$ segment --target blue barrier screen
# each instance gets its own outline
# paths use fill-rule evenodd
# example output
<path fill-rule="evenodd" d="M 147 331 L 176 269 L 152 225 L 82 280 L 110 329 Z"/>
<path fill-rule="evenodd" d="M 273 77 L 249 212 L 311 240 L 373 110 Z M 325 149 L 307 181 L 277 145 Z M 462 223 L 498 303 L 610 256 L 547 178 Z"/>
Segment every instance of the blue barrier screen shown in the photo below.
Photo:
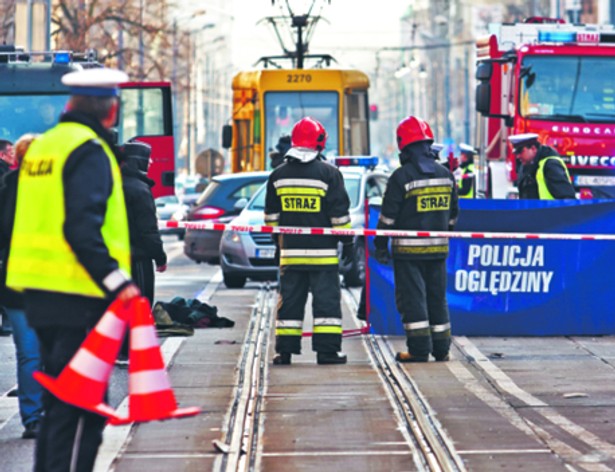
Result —
<path fill-rule="evenodd" d="M 514 335 L 540 336 L 557 335 L 600 335 L 615 334 L 615 311 L 612 300 L 615 265 L 615 241 L 596 241 L 473 239 L 451 239 L 448 263 L 448 296 L 453 335 L 509 336 Z M 608 234 L 615 234 L 615 201 L 461 200 L 460 219 L 455 229 L 461 231 Z M 404 335 L 395 303 L 392 264 L 384 266 L 370 257 L 370 321 L 375 333 Z M 380 208 L 370 208 L 369 227 L 376 227 Z M 370 238 L 370 251 L 373 251 L 373 238 Z"/>

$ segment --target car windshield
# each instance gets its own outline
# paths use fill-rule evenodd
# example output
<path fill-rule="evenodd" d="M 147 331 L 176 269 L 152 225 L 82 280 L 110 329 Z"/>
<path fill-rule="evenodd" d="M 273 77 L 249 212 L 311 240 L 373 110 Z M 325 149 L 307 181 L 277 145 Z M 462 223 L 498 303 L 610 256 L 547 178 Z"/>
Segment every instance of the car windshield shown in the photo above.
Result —
<path fill-rule="evenodd" d="M 213 180 L 207 186 L 203 192 L 198 198 L 196 201 L 196 204 L 199 205 L 208 200 L 211 195 L 215 192 L 220 185 L 221 184 L 217 181 Z"/>
<path fill-rule="evenodd" d="M 326 156 L 337 156 L 339 147 L 338 128 L 338 117 L 339 101 L 337 92 L 267 92 L 265 96 L 265 149 L 269 152 L 274 151 L 280 137 L 284 135 L 290 135 L 294 124 L 305 116 L 309 116 L 319 121 L 325 128 L 327 132 L 326 148 L 322 153 Z M 269 158 L 266 165 L 270 168 Z"/>
<path fill-rule="evenodd" d="M 523 61 L 520 100 L 521 115 L 527 118 L 542 120 L 557 121 L 607 123 L 615 122 L 615 89 L 612 82 L 615 71 L 615 59 L 606 57 L 568 56 L 547 57 L 543 56 L 527 56 Z"/>
<path fill-rule="evenodd" d="M 10 112 L 4 113 L 0 121 L 0 139 L 5 139 L 14 142 L 23 135 L 27 133 L 43 133 L 55 125 L 68 100 L 68 95 L 63 94 L 53 95 L 38 95 L 10 95 L 0 96 L 0 109 L 5 110 L 10 110 Z"/>
<path fill-rule="evenodd" d="M 260 211 L 264 211 L 265 207 L 266 187 L 265 183 L 255 194 L 247 207 L 251 210 Z"/>
<path fill-rule="evenodd" d="M 346 189 L 351 202 L 350 204 L 350 208 L 354 208 L 359 206 L 360 202 L 361 175 L 353 173 L 348 172 L 344 173 L 342 173 Z"/>

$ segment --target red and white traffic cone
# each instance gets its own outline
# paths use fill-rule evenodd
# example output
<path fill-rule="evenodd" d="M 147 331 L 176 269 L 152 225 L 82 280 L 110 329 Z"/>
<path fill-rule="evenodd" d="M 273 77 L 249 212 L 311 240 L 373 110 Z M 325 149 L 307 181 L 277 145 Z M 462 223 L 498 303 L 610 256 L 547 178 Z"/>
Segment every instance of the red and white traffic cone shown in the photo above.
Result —
<path fill-rule="evenodd" d="M 59 399 L 74 406 L 97 413 L 106 417 L 116 417 L 115 409 L 104 403 L 104 398 L 115 361 L 119 352 L 127 326 L 128 314 L 122 303 L 116 300 L 109 307 L 95 327 L 88 335 L 69 363 L 56 379 L 40 371 L 35 372 L 33 376 L 42 386 Z"/>
<path fill-rule="evenodd" d="M 125 418 L 111 417 L 109 423 L 115 425 L 120 425 L 135 422 L 143 422 L 193 416 L 200 413 L 200 408 L 195 407 L 179 409 L 165 369 L 163 358 L 161 353 L 149 302 L 145 297 L 140 297 L 133 302 L 134 309 L 130 329 L 129 380 L 129 416 Z"/>

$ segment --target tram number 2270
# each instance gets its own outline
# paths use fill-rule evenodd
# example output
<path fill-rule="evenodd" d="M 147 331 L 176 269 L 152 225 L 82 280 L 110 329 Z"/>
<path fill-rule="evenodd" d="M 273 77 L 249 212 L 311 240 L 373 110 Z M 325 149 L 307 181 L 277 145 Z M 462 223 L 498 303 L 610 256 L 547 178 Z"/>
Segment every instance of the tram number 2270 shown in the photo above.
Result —
<path fill-rule="evenodd" d="M 308 83 L 312 81 L 312 77 L 311 74 L 287 74 L 287 83 L 297 83 L 306 82 Z"/>

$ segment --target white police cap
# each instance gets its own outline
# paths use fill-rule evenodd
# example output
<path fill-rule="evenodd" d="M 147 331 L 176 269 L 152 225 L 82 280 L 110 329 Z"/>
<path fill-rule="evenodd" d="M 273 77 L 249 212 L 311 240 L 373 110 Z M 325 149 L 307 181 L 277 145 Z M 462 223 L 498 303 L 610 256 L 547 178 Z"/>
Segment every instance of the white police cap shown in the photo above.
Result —
<path fill-rule="evenodd" d="M 435 153 L 439 153 L 445 147 L 444 144 L 435 142 L 431 144 L 431 148 Z"/>
<path fill-rule="evenodd" d="M 517 147 L 531 141 L 534 141 L 538 139 L 538 134 L 534 133 L 523 133 L 509 136 L 508 139 L 514 147 Z"/>
<path fill-rule="evenodd" d="M 459 149 L 461 152 L 470 153 L 475 153 L 476 151 L 476 149 L 472 146 L 468 144 L 464 143 L 460 143 L 459 145 Z"/>
<path fill-rule="evenodd" d="M 70 88 L 71 94 L 76 95 L 82 95 L 104 97 L 119 96 L 119 90 L 118 85 L 129 80 L 128 75 L 124 72 L 116 69 L 104 68 L 92 68 L 77 71 L 66 74 L 62 77 L 62 83 Z"/>

